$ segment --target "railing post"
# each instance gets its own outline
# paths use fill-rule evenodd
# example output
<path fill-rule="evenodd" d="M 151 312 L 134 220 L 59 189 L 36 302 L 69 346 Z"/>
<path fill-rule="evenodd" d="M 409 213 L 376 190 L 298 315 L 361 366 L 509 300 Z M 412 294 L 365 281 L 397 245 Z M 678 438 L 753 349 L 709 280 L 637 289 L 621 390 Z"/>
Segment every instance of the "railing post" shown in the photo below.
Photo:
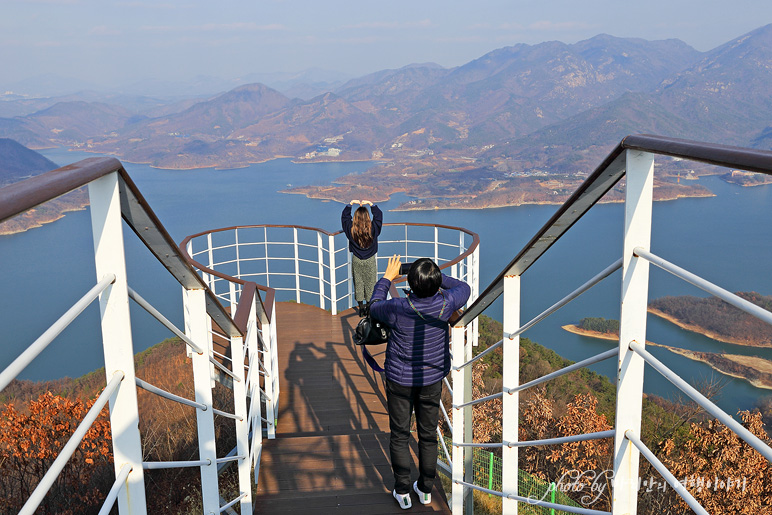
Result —
<path fill-rule="evenodd" d="M 472 299 L 470 303 L 476 301 L 480 294 L 480 244 L 478 243 L 471 256 L 472 262 Z M 480 337 L 480 321 L 479 317 L 475 317 L 472 321 L 472 343 L 476 348 Z"/>
<path fill-rule="evenodd" d="M 241 277 L 240 254 L 239 243 L 239 233 L 237 227 L 234 231 L 235 250 L 236 256 L 236 269 L 237 271 L 236 276 L 239 280 Z"/>
<path fill-rule="evenodd" d="M 266 373 L 264 381 L 265 393 L 267 397 L 266 402 L 266 410 L 265 417 L 274 423 L 267 425 L 267 435 L 269 439 L 275 439 L 275 425 L 278 412 L 278 407 L 276 401 L 278 394 L 278 389 L 274 392 L 274 378 L 278 378 L 277 362 L 275 358 L 277 347 L 275 327 L 276 322 L 275 315 L 275 303 L 274 301 L 270 320 L 265 312 L 261 321 L 262 328 L 263 354 L 263 362 Z M 260 398 L 258 392 L 258 402 Z"/>
<path fill-rule="evenodd" d="M 188 328 L 190 314 L 187 308 L 186 292 L 184 287 L 182 287 L 183 302 L 184 306 L 183 312 L 184 322 L 184 326 Z M 192 239 L 187 243 L 187 251 L 189 256 L 193 256 L 193 252 Z M 189 345 L 185 345 L 186 355 L 190 359 L 194 351 Z M 207 273 L 201 272 L 202 278 L 205 283 L 207 282 Z"/>
<path fill-rule="evenodd" d="M 88 184 L 97 280 L 109 273 L 116 275 L 116 281 L 99 296 L 106 378 L 108 383 L 116 371 L 123 371 L 124 377 L 121 385 L 109 402 L 110 421 L 113 444 L 114 468 L 117 477 L 123 465 L 129 464 L 132 468 L 125 485 L 118 496 L 119 511 L 122 515 L 147 513 L 142 462 L 142 453 L 137 398 L 135 384 L 134 358 L 129 307 L 129 302 L 121 216 L 118 173 L 114 172 Z"/>
<path fill-rule="evenodd" d="M 201 354 L 191 353 L 194 381 L 195 401 L 207 405 L 207 410 L 196 410 L 199 448 L 199 460 L 209 460 L 209 464 L 200 466 L 203 513 L 219 513 L 219 498 L 215 440 L 214 418 L 212 408 L 212 399 L 211 372 L 209 358 L 211 354 L 211 339 L 208 329 L 205 294 L 205 290 L 201 289 L 185 290 L 185 309 L 189 311 L 186 321 L 186 335 L 207 352 Z"/>
<path fill-rule="evenodd" d="M 464 481 L 465 449 L 457 444 L 464 443 L 464 416 L 463 409 L 452 408 L 452 410 L 453 415 L 452 419 L 453 429 L 452 437 L 453 441 L 452 460 L 452 477 L 451 506 L 453 515 L 463 515 L 465 498 L 468 488 L 457 482 Z M 466 368 L 454 369 L 465 362 L 464 343 L 464 331 L 462 327 L 453 327 L 451 331 L 451 341 L 452 363 L 454 368 L 451 373 L 452 385 L 452 402 L 454 406 L 463 404 L 465 395 L 464 388 Z"/>
<path fill-rule="evenodd" d="M 466 406 L 463 410 L 464 424 L 463 428 L 464 442 L 473 443 L 473 429 L 474 425 L 473 410 L 473 406 Z M 471 484 L 474 484 L 474 469 L 473 465 L 474 457 L 474 447 L 467 447 L 464 453 L 464 481 Z M 464 368 L 463 383 L 463 402 L 467 403 L 473 400 L 472 375 L 472 364 Z M 473 358 L 473 348 L 470 343 L 466 341 L 464 328 L 459 329 L 459 337 L 461 341 L 463 353 L 463 362 L 467 362 Z M 464 511 L 465 515 L 474 515 L 474 498 L 473 496 L 474 490 L 468 487 L 464 493 Z"/>
<path fill-rule="evenodd" d="M 626 150 L 626 188 L 620 328 L 614 458 L 614 472 L 612 513 L 635 515 L 637 509 L 639 450 L 625 438 L 625 431 L 633 430 L 636 434 L 640 434 L 644 370 L 645 361 L 628 347 L 633 340 L 645 346 L 648 291 L 649 262 L 633 256 L 633 249 L 639 246 L 649 250 L 651 233 L 653 177 L 654 168 L 653 155 L 641 152 Z"/>
<path fill-rule="evenodd" d="M 249 318 L 249 323 L 252 327 L 252 331 L 248 331 L 247 338 L 247 343 L 249 366 L 249 383 L 247 387 L 250 397 L 250 411 L 252 415 L 251 423 L 252 435 L 252 440 L 250 452 L 250 456 L 252 457 L 251 466 L 256 467 L 259 456 L 262 449 L 262 401 L 259 387 L 260 383 L 261 371 L 260 367 L 261 361 L 266 371 L 270 371 L 269 367 L 265 366 L 265 359 L 261 360 L 260 354 L 258 348 L 258 342 L 259 338 L 257 312 L 259 303 L 256 292 Z M 256 472 L 255 477 L 255 482 L 257 482 L 258 476 Z M 266 378 L 266 382 L 270 379 Z"/>
<path fill-rule="evenodd" d="M 502 401 L 502 440 L 505 444 L 502 449 L 502 492 L 506 495 L 518 495 L 518 475 L 519 471 L 518 456 L 518 447 L 508 447 L 506 442 L 517 442 L 519 438 L 518 432 L 519 410 L 519 393 L 506 393 L 506 389 L 519 387 L 519 356 L 520 352 L 519 335 L 512 338 L 508 336 L 520 327 L 520 286 L 520 276 L 505 276 L 504 281 L 503 306 L 503 382 L 502 386 L 505 392 Z M 502 501 L 502 514 L 507 515 L 516 515 L 518 511 L 518 501 L 504 497 Z"/>
<path fill-rule="evenodd" d="M 331 311 L 333 316 L 337 315 L 337 293 L 335 261 L 334 235 L 330 235 L 328 236 L 330 273 Z"/>
<path fill-rule="evenodd" d="M 238 301 L 236 293 L 236 283 L 228 280 L 229 290 L 229 297 L 230 311 L 231 317 L 234 317 L 237 309 Z"/>
<path fill-rule="evenodd" d="M 296 292 L 296 302 L 300 304 L 300 279 L 299 260 L 299 256 L 298 233 L 297 228 L 293 228 L 294 257 L 295 276 Z"/>
<path fill-rule="evenodd" d="M 346 252 L 347 258 L 347 266 L 346 270 L 348 281 L 347 279 L 348 295 L 348 307 L 349 309 L 353 307 L 355 302 L 354 295 L 353 268 L 352 259 L 353 254 L 349 252 Z M 378 274 L 377 270 L 378 266 L 378 259 L 376 255 L 376 278 Z"/>
<path fill-rule="evenodd" d="M 214 263 L 213 250 L 212 233 L 207 233 L 207 243 L 208 247 L 207 251 L 208 261 L 208 268 L 214 271 L 215 267 Z M 216 289 L 215 280 L 214 276 L 208 275 L 208 282 L 207 284 L 212 291 L 212 292 L 216 294 Z"/>
<path fill-rule="evenodd" d="M 237 455 L 243 457 L 238 460 L 239 494 L 247 494 L 240 502 L 241 509 L 240 513 L 252 513 L 251 480 L 251 463 L 249 459 L 249 442 L 248 433 L 249 423 L 246 399 L 246 378 L 244 372 L 244 353 L 243 340 L 241 336 L 231 337 L 232 371 L 240 381 L 234 380 L 232 388 L 234 399 L 234 414 L 238 417 L 235 421 Z"/>
<path fill-rule="evenodd" d="M 325 309 L 324 283 L 323 278 L 323 259 L 322 238 L 321 233 L 317 231 L 317 250 L 318 272 L 319 301 L 319 305 L 321 309 Z"/>
<path fill-rule="evenodd" d="M 439 265 L 439 228 L 435 226 L 434 229 L 434 262 Z"/>
<path fill-rule="evenodd" d="M 266 286 L 270 288 L 269 258 L 268 245 L 267 231 L 267 227 L 264 227 L 264 240 L 265 264 Z"/>
<path fill-rule="evenodd" d="M 278 343 L 277 332 L 276 309 L 275 301 L 272 306 L 271 325 L 271 346 L 273 350 L 271 355 L 272 363 L 273 387 L 273 408 L 272 415 L 274 424 L 269 427 L 269 438 L 275 438 L 276 425 L 278 424 L 279 403 L 280 393 L 280 373 L 278 361 Z"/>
<path fill-rule="evenodd" d="M 469 281 L 468 275 L 469 273 L 468 263 L 465 259 L 458 262 L 459 270 L 459 278 L 467 282 Z M 463 231 L 459 231 L 459 238 L 458 257 L 465 251 L 464 240 L 465 235 Z"/>

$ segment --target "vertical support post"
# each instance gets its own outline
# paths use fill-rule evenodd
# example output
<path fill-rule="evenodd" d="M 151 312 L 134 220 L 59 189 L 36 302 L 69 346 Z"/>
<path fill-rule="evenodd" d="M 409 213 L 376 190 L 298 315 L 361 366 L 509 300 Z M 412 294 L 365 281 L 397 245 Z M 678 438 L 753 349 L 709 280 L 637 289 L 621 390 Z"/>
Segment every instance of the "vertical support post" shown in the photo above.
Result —
<path fill-rule="evenodd" d="M 488 482 L 488 489 L 491 490 L 493 489 L 493 481 L 494 459 L 494 454 L 493 452 L 489 452 L 489 459 Z M 491 494 L 489 494 L 490 498 Z"/>
<path fill-rule="evenodd" d="M 473 304 L 479 296 L 479 244 L 468 258 L 471 262 L 470 281 L 471 292 L 468 304 L 469 305 Z M 479 317 L 476 317 L 470 324 L 472 332 L 471 340 L 474 347 L 477 347 L 479 342 Z"/>
<path fill-rule="evenodd" d="M 556 502 L 556 490 L 557 486 L 556 483 L 552 482 L 551 484 L 550 482 L 550 502 L 553 504 L 557 503 Z M 550 515 L 555 515 L 555 509 L 551 507 L 550 511 Z"/>
<path fill-rule="evenodd" d="M 299 260 L 299 256 L 298 233 L 297 228 L 293 228 L 294 256 L 295 275 L 296 295 L 296 302 L 300 304 L 300 279 Z"/>
<path fill-rule="evenodd" d="M 114 466 L 116 477 L 125 464 L 129 464 L 133 469 L 127 478 L 125 486 L 118 495 L 119 512 L 123 515 L 130 514 L 145 514 L 146 507 L 137 397 L 135 383 L 134 358 L 130 318 L 128 290 L 121 216 L 118 173 L 115 172 L 89 183 L 89 194 L 97 281 L 109 273 L 115 274 L 116 281 L 99 296 L 106 378 L 109 382 L 115 372 L 121 370 L 124 374 L 123 382 L 109 402 L 110 421 L 113 444 Z"/>
<path fill-rule="evenodd" d="M 240 494 L 247 494 L 240 502 L 241 509 L 240 513 L 252 513 L 251 479 L 250 475 L 251 469 L 251 463 L 249 459 L 249 421 L 246 400 L 246 378 L 244 372 L 244 365 L 245 361 L 243 347 L 243 337 L 234 335 L 231 339 L 231 352 L 233 372 L 240 381 L 234 380 L 232 388 L 234 399 L 234 414 L 238 417 L 235 421 L 237 455 L 242 457 L 237 462 L 238 466 L 239 488 Z"/>
<path fill-rule="evenodd" d="M 435 226 L 434 229 L 434 262 L 439 266 L 439 228 Z"/>
<path fill-rule="evenodd" d="M 452 327 L 451 332 L 451 347 L 453 368 L 451 374 L 453 395 L 452 393 L 453 414 L 452 421 L 453 425 L 452 476 L 451 507 L 453 515 L 463 515 L 465 495 L 468 488 L 458 483 L 464 480 L 464 457 L 466 448 L 457 445 L 464 442 L 464 417 L 463 410 L 455 407 L 464 403 L 464 388 L 466 369 L 454 369 L 464 363 L 464 332 L 462 327 Z"/>
<path fill-rule="evenodd" d="M 280 373 L 278 361 L 278 345 L 277 332 L 276 309 L 276 303 L 274 302 L 272 307 L 271 322 L 271 346 L 273 350 L 271 357 L 272 361 L 273 391 L 273 406 L 272 419 L 275 423 L 269 427 L 269 438 L 275 438 L 276 425 L 278 424 L 278 419 L 280 392 Z"/>
<path fill-rule="evenodd" d="M 263 357 L 263 361 L 266 372 L 264 383 L 266 397 L 266 418 L 271 421 L 275 421 L 278 408 L 275 402 L 278 392 L 274 392 L 274 378 L 277 377 L 278 372 L 274 366 L 274 356 L 277 351 L 277 343 L 275 339 L 275 307 L 270 315 L 270 319 L 265 314 L 262 321 Z M 270 440 L 275 438 L 275 424 L 268 424 L 267 429 L 267 435 Z M 258 390 L 258 399 L 260 399 L 260 395 Z"/>
<path fill-rule="evenodd" d="M 236 265 L 237 269 L 236 273 L 236 277 L 240 279 L 241 277 L 240 255 L 239 240 L 239 236 L 238 227 L 234 231 L 235 248 L 236 258 Z"/>
<path fill-rule="evenodd" d="M 184 327 L 188 327 L 190 322 L 189 319 L 190 315 L 186 299 L 186 290 L 183 285 L 182 289 L 183 307 Z M 192 240 L 189 240 L 187 247 L 188 255 L 192 257 L 193 253 Z M 186 357 L 191 358 L 193 351 L 191 347 L 185 344 Z M 207 283 L 206 274 L 201 272 L 202 278 Z"/>
<path fill-rule="evenodd" d="M 502 439 L 505 444 L 502 449 L 502 492 L 506 495 L 518 495 L 518 477 L 519 473 L 518 454 L 518 447 L 508 447 L 506 442 L 518 442 L 519 400 L 519 392 L 508 393 L 506 389 L 519 387 L 519 336 L 509 337 L 520 327 L 521 301 L 521 285 L 520 276 L 506 276 L 504 280 L 503 309 L 503 390 Z M 517 501 L 504 497 L 502 504 L 502 514 L 507 515 L 516 515 L 518 511 Z"/>
<path fill-rule="evenodd" d="M 467 265 L 467 261 L 465 259 L 459 262 L 459 278 L 467 282 L 469 281 L 469 269 Z M 459 256 L 464 253 L 465 249 L 464 240 L 465 234 L 463 231 L 459 231 L 459 245 L 458 254 Z"/>
<path fill-rule="evenodd" d="M 322 237 L 320 232 L 317 232 L 317 250 L 318 272 L 319 303 L 321 309 L 325 309 L 324 283 L 323 278 L 323 260 Z"/>
<path fill-rule="evenodd" d="M 404 225 L 404 233 L 405 251 L 404 258 L 407 262 L 409 260 L 408 245 L 408 225 Z"/>
<path fill-rule="evenodd" d="M 265 264 L 266 286 L 270 288 L 269 258 L 268 245 L 267 231 L 267 227 L 264 227 L 264 248 Z"/>
<path fill-rule="evenodd" d="M 228 281 L 229 289 L 229 295 L 230 313 L 231 317 L 235 316 L 238 303 L 236 292 L 236 283 L 232 282 L 233 281 Z"/>
<path fill-rule="evenodd" d="M 355 302 L 354 295 L 353 268 L 353 253 L 347 252 L 347 273 L 348 281 L 347 279 L 348 291 L 348 308 L 352 308 Z M 378 258 L 376 254 L 376 276 L 377 278 Z"/>
<path fill-rule="evenodd" d="M 207 233 L 207 241 L 208 247 L 207 251 L 208 259 L 208 268 L 214 271 L 215 267 L 214 263 L 213 250 L 212 233 Z M 216 294 L 216 289 L 215 278 L 210 275 L 207 284 L 212 291 L 212 292 Z"/>
<path fill-rule="evenodd" d="M 193 352 L 192 356 L 195 396 L 196 402 L 207 405 L 207 410 L 196 410 L 199 448 L 199 460 L 207 460 L 209 464 L 200 466 L 203 512 L 207 514 L 212 513 L 219 513 L 219 496 L 215 441 L 214 418 L 212 408 L 212 398 L 211 375 L 209 358 L 211 346 L 211 338 L 209 337 L 206 308 L 205 290 L 201 289 L 186 290 L 186 308 L 189 312 L 186 327 L 186 335 L 207 352 L 200 354 Z"/>
<path fill-rule="evenodd" d="M 473 406 L 466 406 L 463 410 L 463 416 L 464 420 L 463 433 L 464 442 L 473 443 L 473 429 L 474 425 L 473 412 Z M 468 446 L 464 453 L 464 481 L 470 484 L 474 484 L 474 469 L 473 465 L 474 453 L 474 448 Z M 473 400 L 472 379 L 472 366 L 470 365 L 464 368 L 463 383 L 463 402 L 467 403 Z M 473 496 L 474 490 L 471 488 L 466 488 L 464 495 L 464 511 L 465 515 L 474 515 L 474 500 Z M 462 327 L 459 331 L 459 335 L 463 348 L 463 362 L 467 362 L 473 358 L 473 348 L 465 341 L 465 331 Z"/>
<path fill-rule="evenodd" d="M 649 269 L 648 261 L 633 256 L 633 249 L 638 246 L 646 249 L 650 248 L 654 164 L 653 155 L 637 151 L 626 150 L 626 187 L 620 327 L 614 455 L 614 483 L 612 503 L 612 512 L 635 515 L 637 510 L 639 451 L 624 437 L 625 431 L 630 430 L 640 434 L 644 370 L 644 360 L 629 348 L 629 342 L 634 341 L 645 346 Z"/>
<path fill-rule="evenodd" d="M 252 437 L 251 447 L 249 455 L 252 457 L 251 464 L 253 468 L 257 466 L 257 462 L 262 448 L 262 401 L 259 388 L 260 384 L 260 367 L 261 359 L 258 347 L 259 336 L 257 314 L 259 302 L 256 294 L 250 313 L 249 320 L 252 330 L 247 333 L 247 343 L 249 366 L 249 379 L 248 390 L 250 397 L 250 406 Z M 255 483 L 258 479 L 258 472 L 256 469 L 255 474 Z M 264 365 L 265 370 L 270 372 L 270 368 Z"/>
<path fill-rule="evenodd" d="M 328 236 L 330 274 L 331 308 L 331 312 L 333 316 L 337 315 L 337 302 L 338 304 L 335 258 L 334 238 L 333 234 Z"/>

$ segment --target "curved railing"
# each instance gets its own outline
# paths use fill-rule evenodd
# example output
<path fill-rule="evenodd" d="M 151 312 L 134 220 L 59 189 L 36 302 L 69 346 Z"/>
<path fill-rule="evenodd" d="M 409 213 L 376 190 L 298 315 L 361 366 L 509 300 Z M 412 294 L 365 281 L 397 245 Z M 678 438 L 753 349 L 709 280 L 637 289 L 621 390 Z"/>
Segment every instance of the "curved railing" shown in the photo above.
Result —
<path fill-rule="evenodd" d="M 652 136 L 638 135 L 625 138 L 486 289 L 472 306 L 464 312 L 452 330 L 452 382 L 453 416 L 446 418 L 452 434 L 452 459 L 443 443 L 452 471 L 452 511 L 457 515 L 473 512 L 472 489 L 501 497 L 503 513 L 517 513 L 518 502 L 553 510 L 590 515 L 606 515 L 610 513 L 587 508 L 561 505 L 521 496 L 518 485 L 518 448 L 553 445 L 607 438 L 614 438 L 611 514 L 635 514 L 638 505 L 639 459 L 641 453 L 696 514 L 708 513 L 639 437 L 642 419 L 643 375 L 645 363 L 649 365 L 768 460 L 772 462 L 772 449 L 667 367 L 646 350 L 646 314 L 648 299 L 649 262 L 756 317 L 772 324 L 772 314 L 650 252 L 654 156 L 663 155 L 772 175 L 772 152 L 732 147 Z M 520 323 L 520 281 L 522 275 L 623 177 L 626 177 L 624 235 L 621 244 L 622 256 L 578 288 L 526 323 Z M 526 383 L 519 384 L 519 336 L 618 270 L 622 270 L 619 343 L 617 347 Z M 613 357 L 618 363 L 616 419 L 613 430 L 533 441 L 519 441 L 519 392 L 576 370 Z M 503 294 L 503 339 L 473 357 L 472 347 L 464 343 L 464 329 Z M 501 392 L 475 399 L 471 395 L 471 364 L 499 348 L 503 348 L 503 383 Z M 472 406 L 496 399 L 503 399 L 502 443 L 474 443 L 472 437 Z M 473 483 L 472 451 L 476 447 L 502 449 L 502 491 L 495 491 Z"/>
<path fill-rule="evenodd" d="M 210 230 L 186 237 L 179 246 L 192 265 L 202 272 L 202 276 L 217 297 L 224 303 L 234 305 L 239 298 L 239 288 L 248 282 L 265 285 L 257 287 L 274 293 L 278 300 L 309 303 L 331 311 L 333 315 L 353 305 L 353 285 L 347 239 L 342 231 L 332 232 L 313 227 L 280 225 L 249 225 Z M 471 305 L 479 290 L 479 236 L 473 232 L 453 226 L 411 223 L 384 223 L 379 239 L 378 270 L 382 274 L 389 256 L 400 253 L 404 262 L 410 262 L 422 257 L 431 257 L 448 274 L 468 282 L 472 287 Z"/>

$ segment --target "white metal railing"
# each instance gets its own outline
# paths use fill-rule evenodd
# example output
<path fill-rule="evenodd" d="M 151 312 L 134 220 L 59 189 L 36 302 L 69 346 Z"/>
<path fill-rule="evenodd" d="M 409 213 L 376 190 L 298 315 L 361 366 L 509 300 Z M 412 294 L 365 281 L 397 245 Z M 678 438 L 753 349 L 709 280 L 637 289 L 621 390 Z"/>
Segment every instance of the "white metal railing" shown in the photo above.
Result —
<path fill-rule="evenodd" d="M 202 504 L 205 513 L 218 513 L 238 503 L 243 513 L 252 511 L 250 450 L 259 449 L 264 424 L 254 378 L 249 385 L 254 401 L 247 405 L 246 369 L 259 370 L 258 359 L 262 354 L 271 358 L 268 343 L 258 350 L 255 333 L 258 305 L 262 307 L 259 296 L 253 295 L 242 311 L 232 310 L 234 316 L 250 322 L 251 331 L 241 329 L 192 269 L 144 200 L 119 162 L 111 158 L 93 158 L 0 189 L 0 220 L 7 219 L 81 186 L 88 186 L 96 268 L 99 282 L 67 311 L 0 374 L 0 391 L 4 388 L 49 345 L 93 300 L 99 299 L 107 385 L 28 499 L 20 513 L 34 513 L 104 406 L 109 403 L 115 481 L 106 498 L 100 513 L 109 513 L 117 501 L 121 515 L 147 513 L 143 470 L 180 467 L 199 467 L 201 476 Z M 193 361 L 195 400 L 183 399 L 135 377 L 129 299 L 135 302 L 186 343 Z M 192 407 L 196 412 L 200 459 L 187 462 L 143 462 L 136 388 L 141 388 L 170 400 Z M 183 287 L 185 331 L 181 330 L 127 285 L 122 218 Z M 237 463 L 241 495 L 221 508 L 220 502 L 214 414 L 235 419 L 237 452 L 222 465 Z M 233 389 L 235 413 L 225 413 L 212 405 L 212 390 L 215 378 Z M 215 323 L 223 333 L 217 336 L 230 351 L 230 368 L 223 365 L 213 352 L 213 337 L 208 330 Z M 275 317 L 265 317 L 264 330 L 275 325 Z"/>
<path fill-rule="evenodd" d="M 718 287 L 650 253 L 653 169 L 655 153 L 772 174 L 772 153 L 645 136 L 627 137 L 479 297 L 479 250 L 475 236 L 458 228 L 412 224 L 386 224 L 381 237 L 379 265 L 389 254 L 400 254 L 408 261 L 427 255 L 473 286 L 469 307 L 451 330 L 452 378 L 452 418 L 441 408 L 451 427 L 452 512 L 473 514 L 473 489 L 501 496 L 503 513 L 517 513 L 518 502 L 534 502 L 517 494 L 518 447 L 614 437 L 614 486 L 611 514 L 636 513 L 639 457 L 641 453 L 667 478 L 664 467 L 639 439 L 644 366 L 646 362 L 767 457 L 772 459 L 772 450 L 644 350 L 650 262 L 769 322 L 771 316 Z M 218 230 L 187 238 L 181 255 L 119 163 L 113 159 L 90 160 L 0 189 L 0 221 L 80 186 L 89 186 L 98 283 L 0 376 L 0 386 L 8 383 L 98 295 L 100 304 L 107 387 L 28 502 L 25 513 L 32 512 L 96 414 L 93 410 L 109 401 L 111 427 L 122 429 L 112 433 L 116 480 L 102 511 L 106 511 L 117 501 L 120 513 L 146 513 L 143 469 L 190 466 L 200 467 L 203 511 L 217 513 L 239 502 L 243 513 L 251 510 L 250 467 L 259 467 L 263 434 L 274 437 L 279 395 L 275 295 L 315 304 L 336 314 L 342 306 L 352 306 L 352 283 L 344 236 L 302 226 L 249 226 Z M 142 461 L 136 388 L 156 389 L 134 377 L 129 309 L 130 297 L 186 342 L 191 351 L 196 400 L 174 399 L 195 408 L 200 452 L 198 461 L 157 463 Z M 527 323 L 520 325 L 520 277 L 623 176 L 627 177 L 622 258 Z M 519 335 L 622 267 L 619 347 L 520 386 L 519 381 Z M 527 442 L 518 441 L 519 391 L 614 355 L 618 360 L 616 420 L 612 431 Z M 183 287 L 184 333 L 127 286 L 121 216 Z M 477 316 L 503 295 L 503 374 L 502 393 L 472 400 L 471 368 L 477 333 Z M 237 447 L 224 458 L 217 458 L 211 390 L 215 376 L 233 389 L 237 439 Z M 472 441 L 472 405 L 502 397 L 502 442 L 480 444 Z M 499 447 L 502 453 L 502 492 L 496 492 L 472 484 L 472 448 Z M 218 486 L 218 469 L 237 462 L 240 496 L 221 507 Z M 230 369 L 214 358 L 213 339 L 225 341 L 230 350 Z M 538 501 L 537 505 L 574 513 L 600 514 L 605 512 Z M 694 510 L 700 510 L 683 488 L 677 490 Z M 192 259 L 202 275 L 200 280 L 186 260 Z M 223 331 L 211 331 L 214 323 Z"/>
<path fill-rule="evenodd" d="M 452 437 L 452 458 L 449 462 L 453 481 L 451 503 L 454 514 L 473 514 L 472 490 L 477 490 L 502 497 L 502 513 L 515 515 L 521 502 L 572 513 L 600 515 L 608 513 L 587 508 L 566 506 L 523 497 L 518 494 L 518 447 L 551 445 L 602 438 L 614 438 L 612 515 L 636 514 L 639 483 L 639 454 L 643 454 L 696 513 L 707 513 L 639 438 L 643 391 L 643 369 L 646 362 L 765 457 L 772 462 L 772 449 L 646 351 L 645 341 L 649 262 L 763 320 L 772 323 L 771 313 L 655 255 L 650 252 L 654 154 L 661 154 L 764 173 L 772 175 L 772 152 L 742 149 L 648 136 L 628 136 L 518 254 L 452 328 L 452 420 L 448 420 Z M 526 324 L 520 324 L 520 278 L 562 235 L 624 176 L 626 176 L 625 225 L 620 259 Z M 621 268 L 622 272 L 619 346 L 614 348 L 519 386 L 519 338 L 522 333 Z M 613 430 L 533 441 L 518 441 L 519 392 L 575 370 L 617 356 L 618 363 L 616 419 Z M 472 346 L 465 343 L 464 328 L 503 294 L 503 339 L 473 358 Z M 503 384 L 501 392 L 476 399 L 471 398 L 471 365 L 498 347 L 503 347 Z M 472 441 L 472 406 L 499 398 L 503 400 L 502 443 L 476 443 Z M 474 447 L 502 448 L 502 492 L 494 491 L 472 484 L 472 451 Z"/>
<path fill-rule="evenodd" d="M 343 232 L 331 233 L 317 228 L 294 226 L 256 225 L 225 228 L 196 234 L 185 238 L 181 244 L 190 261 L 222 302 L 234 306 L 239 302 L 241 293 L 247 284 L 255 285 L 255 280 L 271 287 L 278 299 L 309 303 L 337 314 L 342 306 L 352 308 L 354 301 L 348 242 Z M 389 255 L 400 254 L 404 262 L 411 262 L 422 257 L 431 257 L 449 274 L 470 284 L 471 294 L 467 305 L 472 305 L 479 293 L 479 240 L 476 234 L 455 227 L 421 224 L 385 224 L 379 239 L 378 266 L 380 275 L 384 271 Z M 266 376 L 267 398 L 278 397 L 278 369 L 271 368 L 269 372 L 260 366 Z M 478 323 L 476 319 L 462 330 L 471 347 L 476 346 L 478 337 Z M 250 453 L 252 460 L 259 463 L 259 449 Z M 266 401 L 266 412 L 272 413 L 278 403 L 273 408 Z M 450 425 L 446 409 L 441 405 L 442 412 Z M 448 458 L 448 449 L 443 441 L 443 451 Z M 271 376 L 277 378 L 275 383 L 267 379 Z M 275 336 L 269 340 L 275 342 Z"/>
<path fill-rule="evenodd" d="M 225 304 L 235 305 L 238 301 L 243 283 L 252 282 L 270 286 L 276 293 L 276 299 L 308 303 L 331 311 L 333 315 L 354 305 L 353 288 L 348 240 L 342 232 L 331 233 L 317 228 L 298 226 L 255 225 L 225 228 L 201 233 L 187 237 L 180 246 L 186 249 L 192 264 L 199 269 L 215 295 Z M 472 291 L 469 303 L 473 302 L 479 293 L 479 249 L 477 235 L 450 225 L 407 224 L 384 224 L 379 241 L 378 264 L 379 274 L 383 274 L 389 255 L 400 254 L 404 262 L 411 262 L 422 257 L 431 257 L 449 274 L 470 284 Z M 478 331 L 477 320 L 467 327 L 468 339 L 476 344 Z"/>

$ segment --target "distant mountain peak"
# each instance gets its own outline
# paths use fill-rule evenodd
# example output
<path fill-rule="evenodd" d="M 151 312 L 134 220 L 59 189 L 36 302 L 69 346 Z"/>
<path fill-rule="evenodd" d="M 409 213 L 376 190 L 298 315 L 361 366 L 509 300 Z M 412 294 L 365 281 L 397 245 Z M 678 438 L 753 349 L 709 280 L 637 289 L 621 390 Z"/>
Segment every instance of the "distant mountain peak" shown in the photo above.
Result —
<path fill-rule="evenodd" d="M 0 138 L 0 186 L 7 185 L 31 176 L 58 168 L 56 164 L 51 161 L 40 154 L 9 138 Z"/>

